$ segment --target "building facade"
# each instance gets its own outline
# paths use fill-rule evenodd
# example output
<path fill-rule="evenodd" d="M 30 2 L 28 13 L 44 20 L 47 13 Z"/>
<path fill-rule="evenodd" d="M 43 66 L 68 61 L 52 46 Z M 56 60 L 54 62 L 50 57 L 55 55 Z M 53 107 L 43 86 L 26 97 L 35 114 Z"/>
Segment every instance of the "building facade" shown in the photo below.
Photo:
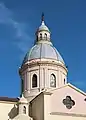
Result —
<path fill-rule="evenodd" d="M 0 118 L 4 120 L 54 120 L 61 120 L 65 119 L 76 120 L 86 120 L 86 109 L 85 111 L 86 105 L 86 93 L 85 93 L 74 86 L 67 82 L 67 76 L 68 70 L 62 57 L 55 47 L 54 47 L 52 42 L 51 41 L 51 33 L 49 29 L 46 25 L 44 20 L 44 16 L 42 13 L 42 18 L 40 27 L 37 30 L 35 35 L 36 37 L 33 47 L 26 54 L 23 61 L 21 66 L 19 69 L 19 73 L 21 80 L 21 97 L 17 98 L 12 98 L 0 97 L 0 107 L 1 113 Z"/>

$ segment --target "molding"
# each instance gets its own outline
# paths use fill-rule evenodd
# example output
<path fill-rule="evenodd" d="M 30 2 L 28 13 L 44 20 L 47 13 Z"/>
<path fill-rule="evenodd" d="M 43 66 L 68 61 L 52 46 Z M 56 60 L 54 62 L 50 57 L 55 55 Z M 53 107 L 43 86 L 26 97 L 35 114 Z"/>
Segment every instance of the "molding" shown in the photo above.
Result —
<path fill-rule="evenodd" d="M 69 86 L 73 89 L 85 96 L 86 96 L 86 93 L 81 90 L 75 86 L 69 83 L 68 82 L 68 86 Z"/>
<path fill-rule="evenodd" d="M 50 61 L 37 61 L 35 62 L 25 64 L 19 69 L 19 73 L 20 73 L 27 69 L 28 68 L 29 68 L 37 66 L 55 66 L 58 67 L 56 66 L 64 68 L 66 71 L 67 73 L 68 71 L 65 65 L 63 65 L 63 64 Z"/>
<path fill-rule="evenodd" d="M 34 69 L 32 70 L 28 70 L 27 73 L 30 72 L 31 72 L 39 70 L 40 69 Z"/>
<path fill-rule="evenodd" d="M 52 95 L 53 93 L 45 91 L 43 91 L 44 95 Z"/>
<path fill-rule="evenodd" d="M 66 75 L 62 70 L 56 69 L 49 68 L 48 70 L 50 70 L 59 71 L 65 75 Z"/>
<path fill-rule="evenodd" d="M 46 31 L 49 33 L 52 33 L 50 31 L 46 30 L 39 30 L 39 32 Z"/>
<path fill-rule="evenodd" d="M 52 69 L 47 69 L 50 70 L 58 71 L 60 70 Z"/>
<path fill-rule="evenodd" d="M 47 42 L 44 38 L 44 41 L 39 39 L 37 43 L 36 41 L 36 44 L 41 43 L 45 43 L 51 45 L 52 45 L 52 42 L 50 41 L 50 37 L 48 41 Z"/>
<path fill-rule="evenodd" d="M 0 103 L 7 104 L 14 104 L 18 102 L 5 101 L 0 101 Z"/>
<path fill-rule="evenodd" d="M 58 90 L 64 88 L 68 86 L 80 93 L 85 96 L 86 96 L 86 93 L 82 91 L 78 88 L 69 83 L 67 83 L 64 85 L 59 87 L 52 90 L 49 91 L 51 91 Z"/>
<path fill-rule="evenodd" d="M 19 75 L 23 74 L 21 73 L 23 72 L 29 67 L 28 64 L 24 64 L 20 69 L 19 67 Z"/>
<path fill-rule="evenodd" d="M 66 76 L 68 75 L 66 74 L 61 70 L 59 70 L 60 72 L 61 73 L 65 75 Z"/>
<path fill-rule="evenodd" d="M 20 105 L 18 104 L 26 105 L 24 104 L 28 105 L 28 103 L 23 102 L 19 102 L 16 104 Z"/>
<path fill-rule="evenodd" d="M 66 116 L 79 117 L 86 117 L 86 114 L 81 114 L 69 113 L 57 112 L 51 112 L 50 115 L 59 115 Z"/>

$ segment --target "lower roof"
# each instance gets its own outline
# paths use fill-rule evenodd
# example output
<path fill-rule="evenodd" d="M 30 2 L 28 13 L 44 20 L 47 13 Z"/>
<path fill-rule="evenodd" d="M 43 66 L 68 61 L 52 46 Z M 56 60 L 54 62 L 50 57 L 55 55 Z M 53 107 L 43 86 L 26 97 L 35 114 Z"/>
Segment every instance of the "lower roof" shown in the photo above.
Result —
<path fill-rule="evenodd" d="M 19 98 L 14 98 L 4 97 L 0 97 L 0 101 L 4 101 L 13 102 L 18 102 Z"/>

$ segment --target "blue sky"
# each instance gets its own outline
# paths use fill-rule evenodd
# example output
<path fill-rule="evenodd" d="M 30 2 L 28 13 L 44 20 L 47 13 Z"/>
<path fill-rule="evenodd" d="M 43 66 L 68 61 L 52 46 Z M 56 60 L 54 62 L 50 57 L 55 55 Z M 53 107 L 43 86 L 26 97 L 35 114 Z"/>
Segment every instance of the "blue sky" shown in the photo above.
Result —
<path fill-rule="evenodd" d="M 44 12 L 45 14 L 45 19 L 46 23 L 49 27 L 52 33 L 52 40 L 54 45 L 59 51 L 63 57 L 67 66 L 68 66 L 68 82 L 70 82 L 77 86 L 79 88 L 86 92 L 86 62 L 85 64 L 86 58 L 86 0 L 50 0 L 19 0 L 0 0 L 0 84 L 0 96 L 16 97 L 19 96 L 20 92 L 20 78 L 18 74 L 18 69 L 20 66 L 22 62 L 24 56 L 29 49 L 30 49 L 34 42 L 35 38 L 35 32 L 38 27 L 39 27 L 41 19 L 41 13 Z"/>

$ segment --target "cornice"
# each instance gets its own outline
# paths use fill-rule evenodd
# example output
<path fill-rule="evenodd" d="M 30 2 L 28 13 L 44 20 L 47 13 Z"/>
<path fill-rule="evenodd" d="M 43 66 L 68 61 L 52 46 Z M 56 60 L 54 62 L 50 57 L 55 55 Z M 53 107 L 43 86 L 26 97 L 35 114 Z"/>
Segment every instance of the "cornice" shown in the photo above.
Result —
<path fill-rule="evenodd" d="M 34 67 L 37 66 L 52 66 L 61 67 L 65 69 L 67 73 L 68 71 L 65 65 L 64 65 L 60 63 L 53 62 L 49 61 L 36 61 L 34 62 L 25 64 L 19 69 L 19 73 L 23 72 L 24 71 L 28 68 Z"/>
<path fill-rule="evenodd" d="M 28 64 L 24 64 L 20 69 L 19 67 L 19 75 L 21 75 L 21 73 L 27 69 L 29 67 Z"/>
<path fill-rule="evenodd" d="M 86 114 L 79 114 L 73 113 L 69 113 L 57 112 L 51 112 L 50 115 L 59 115 L 66 116 L 79 117 L 86 117 Z"/>

